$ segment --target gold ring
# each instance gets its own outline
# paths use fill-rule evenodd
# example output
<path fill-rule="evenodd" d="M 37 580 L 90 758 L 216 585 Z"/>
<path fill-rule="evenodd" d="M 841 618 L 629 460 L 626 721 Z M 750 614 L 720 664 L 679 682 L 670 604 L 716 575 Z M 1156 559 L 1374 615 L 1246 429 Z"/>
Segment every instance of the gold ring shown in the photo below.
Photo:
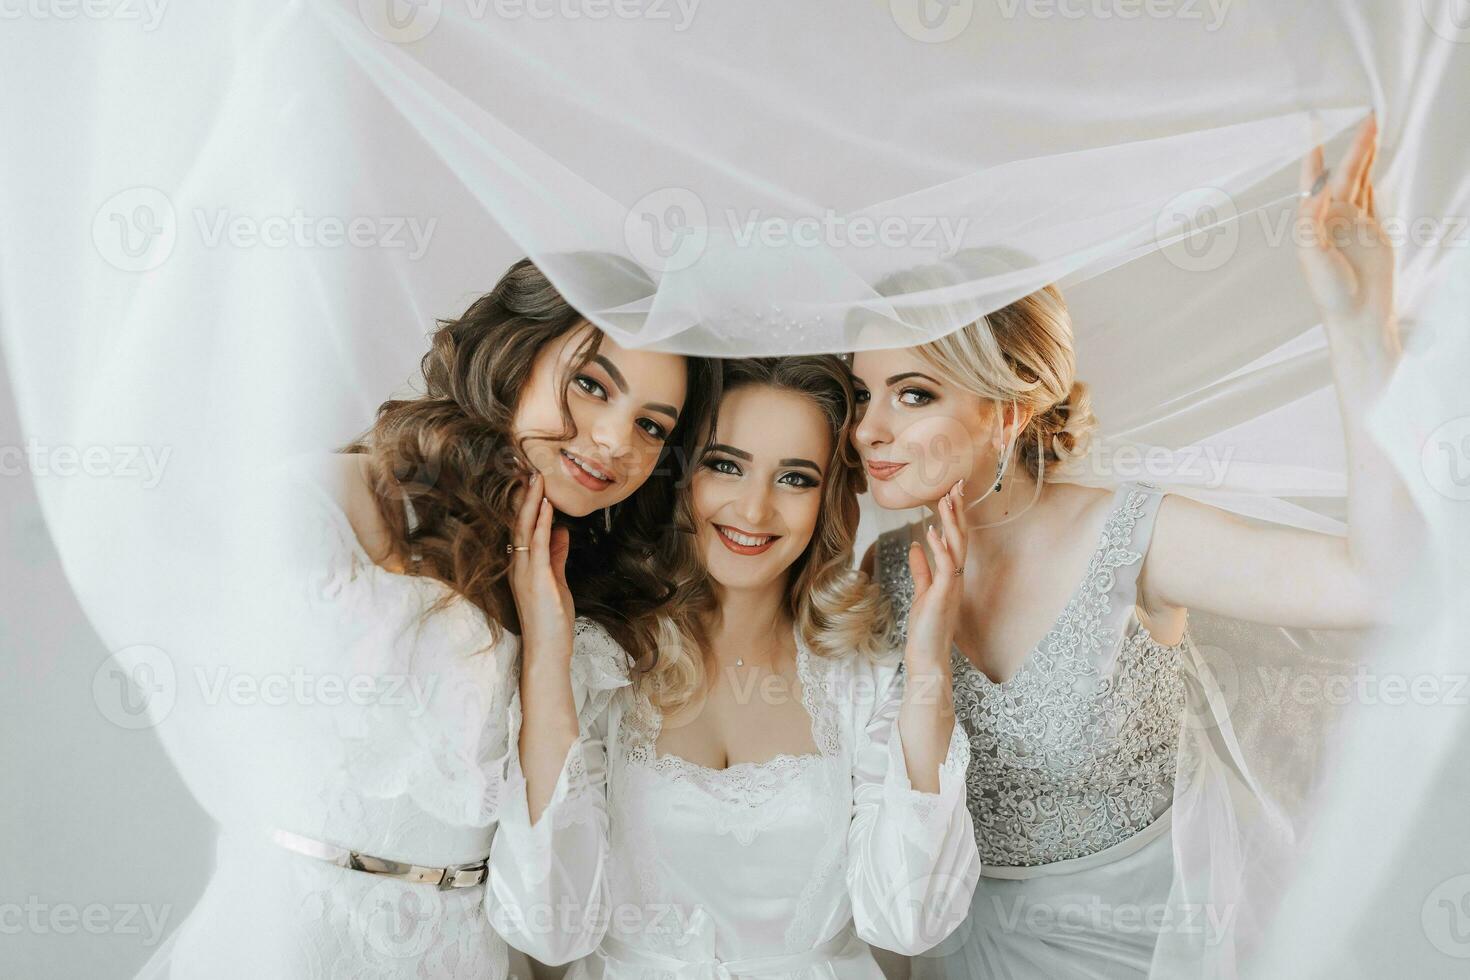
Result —
<path fill-rule="evenodd" d="M 954 574 L 957 577 L 962 575 L 964 571 L 964 566 L 962 565 L 955 569 Z"/>
<path fill-rule="evenodd" d="M 506 548 L 506 553 L 511 554 L 515 552 L 528 552 L 531 548 L 528 546 L 522 546 L 512 545 L 511 543 L 507 543 Z"/>
<path fill-rule="evenodd" d="M 1299 196 L 1305 199 L 1309 199 L 1317 196 L 1326 186 L 1330 177 L 1331 169 L 1327 168 L 1317 177 L 1309 190 L 1301 191 Z"/>

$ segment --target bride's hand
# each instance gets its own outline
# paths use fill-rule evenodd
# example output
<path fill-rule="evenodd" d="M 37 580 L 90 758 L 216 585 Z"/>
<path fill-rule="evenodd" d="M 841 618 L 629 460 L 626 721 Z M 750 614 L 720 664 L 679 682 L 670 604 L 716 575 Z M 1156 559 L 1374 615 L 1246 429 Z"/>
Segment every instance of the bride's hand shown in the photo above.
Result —
<path fill-rule="evenodd" d="M 513 531 L 513 546 L 528 546 L 528 551 L 513 551 L 509 579 L 520 622 L 523 656 L 559 655 L 570 659 L 575 608 L 564 573 L 569 547 L 569 536 L 565 527 L 553 526 L 554 509 L 544 494 L 544 477 L 534 472 L 523 490 Z"/>
<path fill-rule="evenodd" d="M 1376 157 L 1378 132 L 1375 117 L 1368 118 L 1338 168 L 1323 181 L 1325 163 L 1323 150 L 1319 146 L 1303 162 L 1301 173 L 1302 198 L 1299 204 L 1299 218 L 1307 224 L 1307 234 L 1297 236 L 1298 252 L 1309 288 L 1330 332 L 1336 326 L 1362 333 L 1376 330 L 1388 352 L 1397 354 L 1399 341 L 1394 305 L 1395 250 L 1377 219 L 1371 171 Z"/>
<path fill-rule="evenodd" d="M 908 619 L 908 634 L 904 657 L 910 669 L 948 669 L 963 591 L 963 572 L 968 543 L 967 520 L 964 510 L 963 485 L 962 481 L 951 488 L 938 503 L 940 530 L 931 525 L 925 530 L 934 562 L 932 569 L 917 541 L 911 545 L 908 558 L 914 586 L 914 596 Z"/>

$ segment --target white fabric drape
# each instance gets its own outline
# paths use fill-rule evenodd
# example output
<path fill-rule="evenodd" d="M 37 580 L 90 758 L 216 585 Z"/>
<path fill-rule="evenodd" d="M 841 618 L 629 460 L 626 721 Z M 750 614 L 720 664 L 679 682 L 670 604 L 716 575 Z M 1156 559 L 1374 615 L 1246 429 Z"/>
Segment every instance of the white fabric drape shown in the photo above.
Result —
<path fill-rule="evenodd" d="M 1289 243 L 1296 159 L 1376 109 L 1382 130 L 1377 202 L 1397 242 L 1409 352 L 1374 423 L 1432 528 L 1433 549 L 1404 598 L 1418 603 L 1417 631 L 1357 641 L 1262 630 L 1205 639 L 1201 702 L 1227 713 L 1250 772 L 1190 784 L 1212 835 L 1178 838 L 1176 901 L 1190 900 L 1193 867 L 1236 855 L 1231 890 L 1243 910 L 1228 955 L 1211 949 L 1215 973 L 1444 976 L 1470 956 L 1470 844 L 1445 824 L 1470 779 L 1451 761 L 1470 724 L 1451 693 L 1464 659 L 1467 524 L 1470 198 L 1470 25 L 1456 0 L 1374 4 L 1035 2 L 725 4 L 324 0 L 240 5 L 96 6 L 68 20 L 29 4 L 0 37 L 8 85 L 0 103 L 0 331 L 28 444 L 20 449 L 75 590 L 108 644 L 164 649 L 181 675 L 209 657 L 210 624 L 251 622 L 236 560 L 283 501 L 259 498 L 255 472 L 288 453 L 336 446 L 366 426 L 372 409 L 411 376 L 432 318 L 457 313 L 521 253 L 537 258 L 577 306 L 622 341 L 706 354 L 780 353 L 916 343 L 904 311 L 940 299 L 984 311 L 1053 280 L 1065 287 L 1104 435 L 1090 464 L 1067 477 L 1104 483 L 1143 478 L 1257 517 L 1335 531 L 1347 483 L 1325 349 Z M 1339 677 L 1361 665 L 1374 677 L 1427 678 L 1440 695 L 1398 702 L 1356 693 L 1330 711 L 1252 698 L 1263 677 Z M 213 814 L 247 805 L 182 712 L 157 726 L 186 778 Z M 946 295 L 884 295 L 890 273 L 957 257 L 978 260 Z"/>

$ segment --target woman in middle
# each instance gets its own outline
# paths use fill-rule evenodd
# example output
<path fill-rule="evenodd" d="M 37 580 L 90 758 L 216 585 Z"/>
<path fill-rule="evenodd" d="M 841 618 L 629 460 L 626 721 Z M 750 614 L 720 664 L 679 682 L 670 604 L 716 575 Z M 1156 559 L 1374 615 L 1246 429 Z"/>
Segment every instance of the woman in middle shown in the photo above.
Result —
<path fill-rule="evenodd" d="M 619 688 L 582 732 L 606 746 L 606 770 L 578 777 L 605 781 L 610 847 L 607 869 L 558 863 L 557 872 L 499 890 L 500 915 L 542 915 L 546 928 L 598 913 L 608 930 L 597 952 L 575 966 L 570 978 L 719 977 L 882 978 L 868 944 L 914 955 L 942 941 L 963 919 L 981 869 L 963 793 L 969 748 L 953 716 L 949 659 L 966 538 L 958 486 L 930 534 L 933 566 L 915 550 L 917 594 L 903 651 L 885 648 L 888 625 L 877 590 L 851 563 L 863 477 L 847 438 L 855 403 L 847 366 L 835 355 L 726 361 L 723 399 L 691 480 L 676 505 L 685 547 L 667 574 L 677 595 L 673 616 L 642 624 L 636 659 L 585 619 L 572 626 L 556 538 L 528 515 L 520 528 L 541 586 L 517 601 L 554 606 L 567 620 L 564 631 L 523 648 L 528 677 L 544 662 L 549 674 Z M 533 682 L 521 688 L 524 746 L 535 746 L 531 732 L 577 730 L 577 702 L 590 703 L 586 691 L 539 689 Z M 563 790 L 555 762 L 521 752 L 527 804 L 519 832 L 531 838 L 542 808 Z M 573 879 L 606 873 L 609 909 L 566 910 L 563 896 L 596 893 Z"/>

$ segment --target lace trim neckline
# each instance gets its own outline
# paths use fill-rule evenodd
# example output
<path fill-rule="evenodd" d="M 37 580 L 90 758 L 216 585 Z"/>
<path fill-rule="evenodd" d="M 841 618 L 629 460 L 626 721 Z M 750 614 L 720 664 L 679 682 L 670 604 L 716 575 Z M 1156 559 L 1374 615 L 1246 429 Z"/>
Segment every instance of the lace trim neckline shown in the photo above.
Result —
<path fill-rule="evenodd" d="M 793 627 L 796 649 L 796 673 L 801 686 L 801 703 L 807 714 L 815 751 L 798 753 L 779 753 L 765 760 L 736 762 L 720 768 L 699 764 L 673 753 L 660 754 L 657 750 L 657 742 L 662 729 L 663 715 L 644 694 L 639 695 L 649 723 L 644 752 L 639 754 L 646 767 L 661 773 L 672 772 L 696 776 L 703 780 L 743 781 L 748 775 L 770 771 L 799 770 L 827 758 L 821 750 L 822 740 L 819 728 L 820 723 L 814 703 L 810 664 L 810 653 L 797 628 Z"/>
<path fill-rule="evenodd" d="M 779 753 L 766 760 L 737 762 L 722 768 L 715 768 L 696 763 L 672 753 L 652 756 L 650 767 L 659 772 L 675 771 L 681 773 L 698 775 L 701 779 L 739 781 L 754 773 L 775 772 L 800 769 L 820 761 L 824 758 L 820 753 Z"/>

